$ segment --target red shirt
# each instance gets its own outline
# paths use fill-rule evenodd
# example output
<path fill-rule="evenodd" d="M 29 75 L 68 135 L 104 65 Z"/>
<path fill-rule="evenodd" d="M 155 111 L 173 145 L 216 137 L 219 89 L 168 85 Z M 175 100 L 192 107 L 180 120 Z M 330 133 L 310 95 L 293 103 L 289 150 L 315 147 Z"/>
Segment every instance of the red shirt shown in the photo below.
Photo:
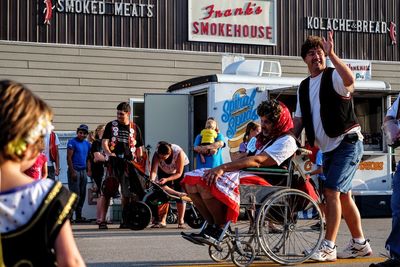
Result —
<path fill-rule="evenodd" d="M 42 177 L 42 169 L 44 165 L 47 161 L 47 157 L 42 153 L 40 153 L 35 162 L 30 168 L 25 171 L 25 174 L 31 177 L 35 180 L 41 179 Z"/>

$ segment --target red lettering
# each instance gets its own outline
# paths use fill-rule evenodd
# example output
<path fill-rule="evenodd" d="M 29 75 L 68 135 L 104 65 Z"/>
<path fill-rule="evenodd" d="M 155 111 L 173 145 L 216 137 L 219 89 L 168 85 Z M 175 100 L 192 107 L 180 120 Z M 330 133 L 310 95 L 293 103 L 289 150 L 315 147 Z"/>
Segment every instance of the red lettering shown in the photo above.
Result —
<path fill-rule="evenodd" d="M 216 35 L 217 33 L 217 25 L 215 23 L 211 23 L 210 26 L 210 34 L 212 35 Z"/>
<path fill-rule="evenodd" d="M 241 37 L 241 25 L 234 25 L 234 33 L 235 37 Z"/>
<path fill-rule="evenodd" d="M 227 17 L 232 16 L 232 10 L 231 9 L 227 9 L 224 13 L 224 17 Z"/>
<path fill-rule="evenodd" d="M 213 36 L 245 38 L 264 39 L 273 39 L 273 30 L 271 26 L 244 25 L 236 24 L 220 23 L 198 22 L 192 22 L 192 33 L 197 34 Z"/>
<path fill-rule="evenodd" d="M 249 2 L 246 8 L 245 15 L 250 15 L 253 13 L 253 9 L 252 6 L 251 8 L 252 4 L 253 3 Z"/>
<path fill-rule="evenodd" d="M 272 39 L 272 27 L 271 26 L 267 26 L 266 29 L 266 39 Z"/>
<path fill-rule="evenodd" d="M 264 38 L 265 34 L 264 36 L 264 27 L 263 26 L 259 26 L 258 28 L 259 34 L 258 33 L 258 38 Z"/>
<path fill-rule="evenodd" d="M 209 15 L 203 18 L 204 20 L 209 18 L 213 15 L 214 11 L 214 5 L 210 5 L 206 7 L 205 8 L 206 11 L 207 13 Z"/>
<path fill-rule="evenodd" d="M 249 27 L 251 28 L 251 38 L 256 38 L 257 36 L 257 28 L 258 27 L 254 26 Z"/>
<path fill-rule="evenodd" d="M 224 23 L 220 23 L 218 24 L 219 28 L 218 26 L 219 30 L 219 36 L 225 36 L 225 32 L 224 34 L 225 30 L 224 28 L 225 24 Z"/>
<path fill-rule="evenodd" d="M 246 25 L 244 25 L 243 28 L 243 37 L 248 37 L 249 35 L 249 27 Z"/>
<path fill-rule="evenodd" d="M 243 9 L 241 8 L 236 8 L 234 14 L 235 16 L 239 15 L 243 15 Z"/>
<path fill-rule="evenodd" d="M 262 7 L 257 5 L 256 3 L 248 2 L 246 6 L 244 11 L 243 8 L 239 8 L 222 10 L 216 10 L 214 4 L 209 5 L 204 8 L 206 14 L 205 15 L 204 20 L 214 17 L 215 18 L 228 17 L 242 15 L 258 15 L 262 13 L 263 11 Z"/>
<path fill-rule="evenodd" d="M 227 24 L 226 27 L 226 36 L 230 36 L 231 38 L 232 34 L 232 24 Z"/>
<path fill-rule="evenodd" d="M 195 34 L 199 33 L 198 25 L 199 23 L 198 22 L 194 22 L 193 25 L 193 29 L 192 33 Z"/>
<path fill-rule="evenodd" d="M 210 24 L 206 23 L 201 22 L 201 34 L 204 35 L 202 34 L 208 35 L 209 33 L 208 34 L 209 30 L 209 25 Z"/>

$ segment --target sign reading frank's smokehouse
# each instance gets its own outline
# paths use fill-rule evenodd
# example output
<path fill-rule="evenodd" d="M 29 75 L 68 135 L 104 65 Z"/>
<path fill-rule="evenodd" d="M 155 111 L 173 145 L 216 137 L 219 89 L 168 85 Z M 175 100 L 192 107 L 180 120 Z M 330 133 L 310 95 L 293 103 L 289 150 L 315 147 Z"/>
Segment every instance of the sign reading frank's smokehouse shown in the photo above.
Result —
<path fill-rule="evenodd" d="M 189 0 L 188 10 L 189 18 L 189 41 L 212 42 L 235 43 L 265 45 L 276 45 L 277 34 L 276 11 L 276 0 L 252 0 L 254 1 L 237 0 L 233 1 L 229 0 Z"/>

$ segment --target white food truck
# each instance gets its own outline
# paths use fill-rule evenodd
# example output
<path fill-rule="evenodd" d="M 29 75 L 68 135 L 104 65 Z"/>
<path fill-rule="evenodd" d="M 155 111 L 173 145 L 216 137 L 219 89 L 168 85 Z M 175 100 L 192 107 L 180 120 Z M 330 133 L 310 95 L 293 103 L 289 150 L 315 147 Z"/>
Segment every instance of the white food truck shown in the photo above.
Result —
<path fill-rule="evenodd" d="M 145 94 L 144 100 L 145 120 L 145 143 L 151 147 L 153 153 L 157 142 L 163 140 L 178 144 L 187 152 L 191 161 L 190 168 L 194 168 L 193 142 L 195 137 L 203 128 L 207 117 L 213 117 L 217 120 L 221 133 L 226 137 L 226 146 L 223 150 L 223 157 L 225 162 L 231 161 L 231 154 L 237 151 L 242 139 L 247 123 L 259 120 L 255 110 L 261 101 L 271 97 L 284 102 L 293 113 L 296 109 L 296 91 L 304 77 L 281 77 L 279 62 L 274 62 L 251 60 L 245 60 L 233 63 L 226 68 L 224 73 L 198 77 L 180 82 L 170 86 L 165 94 Z M 362 215 L 368 217 L 390 216 L 390 202 L 392 174 L 394 170 L 394 155 L 384 139 L 382 134 L 381 127 L 386 110 L 391 104 L 391 95 L 396 96 L 399 92 L 392 89 L 389 84 L 382 81 L 355 81 L 354 105 L 356 114 L 361 124 L 364 137 L 364 154 L 362 160 L 353 182 L 353 191 Z M 304 167 L 308 170 L 312 169 L 312 164 L 307 163 Z"/>

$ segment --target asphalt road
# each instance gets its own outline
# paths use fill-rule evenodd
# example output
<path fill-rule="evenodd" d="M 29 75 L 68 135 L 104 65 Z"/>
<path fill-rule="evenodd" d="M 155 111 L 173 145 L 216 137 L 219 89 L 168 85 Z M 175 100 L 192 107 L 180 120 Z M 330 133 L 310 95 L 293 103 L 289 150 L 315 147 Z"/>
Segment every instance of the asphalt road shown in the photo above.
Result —
<path fill-rule="evenodd" d="M 230 262 L 219 264 L 214 263 L 208 256 L 208 247 L 204 246 L 198 246 L 184 240 L 180 235 L 181 230 L 177 229 L 177 224 L 170 224 L 164 229 L 157 229 L 147 228 L 141 231 L 135 231 L 118 229 L 119 224 L 115 224 L 109 225 L 109 230 L 98 230 L 97 225 L 93 224 L 77 224 L 73 225 L 74 234 L 79 248 L 84 259 L 88 266 L 110 267 L 135 266 L 205 266 L 209 265 L 216 266 L 235 266 Z M 325 267 L 334 266 L 369 266 L 370 263 L 382 261 L 383 257 L 379 254 L 385 253 L 384 244 L 391 228 L 391 218 L 383 219 L 363 219 L 363 226 L 366 237 L 369 239 L 374 252 L 372 256 L 360 259 L 340 260 L 333 263 L 324 263 L 306 262 L 301 265 L 305 266 L 321 266 Z M 337 242 L 338 250 L 344 248 L 349 240 L 350 236 L 343 220 L 342 222 Z M 280 266 L 272 262 L 259 261 L 255 261 L 253 266 Z M 192 232 L 197 231 L 189 228 L 187 231 Z"/>

